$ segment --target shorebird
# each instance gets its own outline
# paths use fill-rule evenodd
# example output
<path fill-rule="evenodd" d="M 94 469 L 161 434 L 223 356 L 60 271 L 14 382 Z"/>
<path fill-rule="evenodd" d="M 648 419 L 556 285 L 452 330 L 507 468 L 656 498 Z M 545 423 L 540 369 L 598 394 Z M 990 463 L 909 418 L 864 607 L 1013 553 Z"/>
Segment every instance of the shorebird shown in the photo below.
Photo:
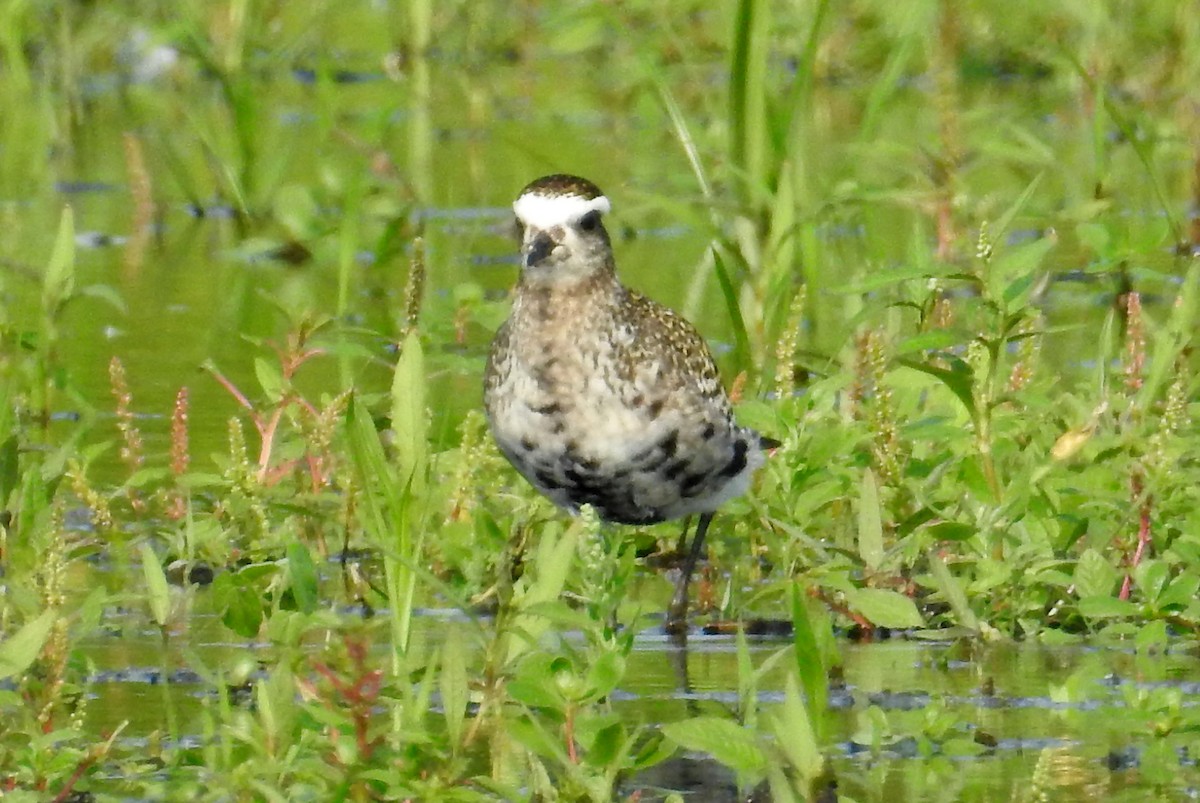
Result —
<path fill-rule="evenodd" d="M 709 349 L 696 329 L 677 313 L 622 285 L 617 277 L 611 243 L 602 221 L 611 204 L 596 184 L 576 176 L 557 174 L 539 178 L 523 188 L 513 206 L 520 240 L 521 273 L 515 289 L 510 316 L 494 336 L 485 373 L 485 410 L 495 442 L 521 475 L 558 506 L 573 512 L 590 504 L 602 520 L 622 524 L 650 524 L 699 514 L 696 532 L 686 556 L 667 615 L 667 631 L 686 633 L 689 583 L 715 511 L 723 503 L 744 493 L 775 441 L 737 424 Z"/>

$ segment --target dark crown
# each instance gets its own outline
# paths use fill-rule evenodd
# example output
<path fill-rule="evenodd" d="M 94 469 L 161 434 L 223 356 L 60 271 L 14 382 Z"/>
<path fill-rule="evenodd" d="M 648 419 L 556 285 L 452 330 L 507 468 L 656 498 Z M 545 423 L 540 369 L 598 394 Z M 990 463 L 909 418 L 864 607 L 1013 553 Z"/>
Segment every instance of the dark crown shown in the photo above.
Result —
<path fill-rule="evenodd" d="M 518 197 L 528 194 L 533 193 L 549 197 L 568 196 L 574 196 L 587 200 L 598 198 L 604 194 L 597 185 L 584 178 L 567 174 L 553 174 L 536 179 L 529 184 L 519 193 Z"/>

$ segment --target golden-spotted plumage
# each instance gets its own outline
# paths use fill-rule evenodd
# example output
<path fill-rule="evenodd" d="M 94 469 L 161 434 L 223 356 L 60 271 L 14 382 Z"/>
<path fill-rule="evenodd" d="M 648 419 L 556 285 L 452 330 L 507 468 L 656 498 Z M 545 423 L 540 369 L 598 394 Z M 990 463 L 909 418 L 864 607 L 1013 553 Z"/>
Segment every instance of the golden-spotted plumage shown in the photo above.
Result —
<path fill-rule="evenodd" d="M 523 476 L 558 505 L 573 511 L 590 503 L 604 520 L 633 524 L 657 522 L 699 513 L 703 518 L 671 612 L 676 624 L 686 613 L 686 582 L 712 514 L 722 502 L 744 493 L 770 442 L 736 423 L 709 350 L 692 325 L 667 308 L 621 285 L 616 276 L 609 239 L 600 219 L 610 205 L 595 184 L 576 177 L 557 175 L 537 180 L 524 189 L 514 206 L 521 233 L 522 268 L 510 316 L 493 341 L 485 374 L 485 408 L 497 444 Z"/>

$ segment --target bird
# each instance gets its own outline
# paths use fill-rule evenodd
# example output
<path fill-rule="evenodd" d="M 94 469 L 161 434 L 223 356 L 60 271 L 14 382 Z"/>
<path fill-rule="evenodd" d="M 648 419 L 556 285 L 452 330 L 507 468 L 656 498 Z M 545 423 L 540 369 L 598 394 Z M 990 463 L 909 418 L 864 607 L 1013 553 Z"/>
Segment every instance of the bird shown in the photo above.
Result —
<path fill-rule="evenodd" d="M 644 525 L 699 515 L 696 531 L 676 582 L 666 621 L 667 632 L 687 633 L 688 587 L 715 512 L 724 502 L 744 494 L 767 455 L 779 442 L 738 424 L 709 348 L 697 329 L 681 315 L 622 284 L 617 275 L 612 245 L 602 219 L 611 211 L 610 201 L 597 185 L 582 177 L 560 173 L 537 178 L 522 189 L 513 205 L 521 260 L 509 316 L 493 337 L 484 373 L 484 406 L 491 433 L 501 452 L 530 484 L 559 507 L 574 513 L 589 504 L 603 522 Z"/>

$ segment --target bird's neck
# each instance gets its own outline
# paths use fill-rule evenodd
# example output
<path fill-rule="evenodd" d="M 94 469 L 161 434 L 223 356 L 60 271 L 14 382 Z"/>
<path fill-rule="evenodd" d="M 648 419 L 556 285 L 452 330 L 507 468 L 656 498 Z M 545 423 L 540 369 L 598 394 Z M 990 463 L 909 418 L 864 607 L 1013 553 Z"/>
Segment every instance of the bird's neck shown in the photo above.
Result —
<path fill-rule="evenodd" d="M 561 277 L 544 277 L 532 276 L 528 271 L 523 273 L 518 283 L 514 299 L 513 317 L 517 319 L 526 319 L 532 322 L 554 320 L 587 325 L 587 317 L 616 303 L 623 291 L 610 265 L 583 276 Z"/>

